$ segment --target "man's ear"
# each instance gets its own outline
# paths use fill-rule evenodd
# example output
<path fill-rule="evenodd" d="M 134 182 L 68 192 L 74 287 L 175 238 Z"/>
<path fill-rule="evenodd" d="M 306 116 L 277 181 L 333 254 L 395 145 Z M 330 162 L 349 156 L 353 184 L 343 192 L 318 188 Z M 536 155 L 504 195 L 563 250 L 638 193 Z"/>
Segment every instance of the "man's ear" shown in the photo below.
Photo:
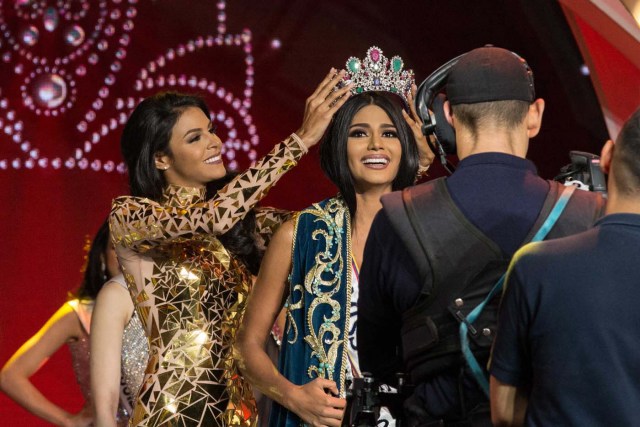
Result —
<path fill-rule="evenodd" d="M 545 103 L 543 99 L 538 98 L 529 106 L 529 110 L 526 117 L 527 125 L 527 129 L 528 137 L 531 138 L 535 137 L 539 132 L 541 127 L 543 115 L 545 107 Z"/>
<path fill-rule="evenodd" d="M 600 167 L 604 174 L 609 174 L 614 151 L 615 149 L 615 144 L 610 138 L 605 144 L 602 149 L 600 159 Z"/>
<path fill-rule="evenodd" d="M 453 125 L 453 114 L 452 114 L 450 102 L 446 99 L 443 105 L 443 108 L 446 120 L 452 127 Z"/>
<path fill-rule="evenodd" d="M 161 152 L 157 152 L 155 155 L 155 164 L 156 168 L 163 171 L 168 169 L 171 165 L 171 159 L 168 155 Z"/>

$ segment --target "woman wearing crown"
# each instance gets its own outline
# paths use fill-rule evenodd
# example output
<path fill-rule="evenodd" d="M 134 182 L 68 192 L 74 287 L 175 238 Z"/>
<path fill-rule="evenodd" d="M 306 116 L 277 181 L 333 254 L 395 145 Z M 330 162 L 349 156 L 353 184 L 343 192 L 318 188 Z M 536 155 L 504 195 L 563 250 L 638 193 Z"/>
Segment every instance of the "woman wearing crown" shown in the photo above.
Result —
<path fill-rule="evenodd" d="M 378 47 L 371 47 L 364 61 L 352 57 L 348 59 L 345 81 L 352 82 L 352 96 L 338 111 L 328 128 L 320 147 L 321 168 L 339 189 L 337 196 L 312 205 L 281 226 L 274 236 L 266 253 L 236 341 L 237 359 L 246 378 L 275 401 L 270 424 L 274 426 L 298 426 L 301 422 L 313 425 L 339 426 L 343 417 L 346 391 L 351 378 L 360 376 L 356 338 L 358 283 L 358 268 L 361 262 L 368 233 L 374 217 L 381 208 L 380 196 L 413 184 L 417 175 L 426 171 L 433 157 L 413 112 L 406 107 L 412 103 L 413 72 L 403 69 L 402 60 L 397 55 L 389 61 Z M 288 316 L 277 371 L 263 349 L 272 324 L 284 304 Z"/>

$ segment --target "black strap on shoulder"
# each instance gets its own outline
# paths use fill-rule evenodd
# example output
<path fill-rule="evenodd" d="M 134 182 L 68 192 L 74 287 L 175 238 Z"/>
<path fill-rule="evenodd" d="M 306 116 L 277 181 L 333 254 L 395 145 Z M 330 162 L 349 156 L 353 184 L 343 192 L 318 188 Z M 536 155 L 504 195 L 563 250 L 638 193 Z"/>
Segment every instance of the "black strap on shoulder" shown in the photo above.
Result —
<path fill-rule="evenodd" d="M 404 236 L 403 240 L 410 242 L 408 248 L 415 262 L 419 269 L 423 285 L 422 292 L 423 298 L 430 295 L 429 301 L 440 293 L 435 289 L 443 283 L 452 284 L 450 272 L 456 270 L 462 257 L 468 257 L 469 252 L 474 254 L 470 268 L 477 264 L 482 265 L 491 260 L 503 258 L 501 249 L 465 217 L 451 197 L 443 179 L 439 179 L 414 187 L 408 188 L 402 191 L 402 213 L 397 207 L 395 211 L 399 217 L 391 219 L 392 223 L 401 223 L 401 217 L 406 218 L 404 229 L 405 233 L 410 233 L 414 236 Z"/>
<path fill-rule="evenodd" d="M 402 192 L 402 199 L 409 222 L 417 237 L 418 242 L 423 254 L 425 260 L 427 260 L 431 257 L 425 246 L 425 242 L 427 242 L 428 237 L 421 224 L 414 205 L 412 193 L 409 188 L 405 188 Z M 427 290 L 425 285 L 423 285 L 422 293 L 430 302 L 437 296 L 437 289 L 433 287 Z M 424 270 L 426 270 L 426 266 L 419 265 L 419 270 L 424 281 L 425 275 Z M 418 257 L 414 257 L 414 259 L 418 259 Z"/>

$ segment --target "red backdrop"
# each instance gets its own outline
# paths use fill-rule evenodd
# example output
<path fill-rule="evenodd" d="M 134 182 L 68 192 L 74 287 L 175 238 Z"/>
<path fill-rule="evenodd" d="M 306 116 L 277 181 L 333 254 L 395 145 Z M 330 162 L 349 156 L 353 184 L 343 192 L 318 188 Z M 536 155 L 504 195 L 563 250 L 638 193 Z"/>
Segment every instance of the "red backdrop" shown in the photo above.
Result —
<path fill-rule="evenodd" d="M 79 285 L 85 235 L 94 233 L 108 213 L 111 198 L 127 192 L 126 176 L 120 173 L 119 136 L 124 118 L 140 98 L 164 89 L 203 93 L 215 114 L 226 143 L 227 163 L 242 168 L 300 125 L 304 101 L 331 66 L 341 67 L 350 55 L 363 56 L 369 46 L 377 43 L 389 56 L 400 54 L 421 79 L 451 57 L 489 42 L 523 54 L 535 71 L 538 93 L 548 100 L 543 132 L 532 145 L 531 155 L 547 178 L 568 162 L 568 149 L 597 152 L 606 135 L 590 81 L 578 72 L 582 60 L 555 2 L 539 2 L 544 20 L 538 20 L 518 1 L 475 0 L 456 2 L 422 1 L 377 2 L 290 0 L 263 2 L 238 0 L 226 5 L 224 1 L 53 0 L 0 1 L 0 233 L 2 240 L 0 318 L 0 364 L 4 363 L 23 341 L 32 335 L 65 300 L 67 292 Z M 265 203 L 296 210 L 334 193 L 331 184 L 321 175 L 315 150 L 274 188 Z M 72 411 L 82 404 L 71 370 L 68 349 L 63 348 L 32 379 L 51 400 Z M 2 425 L 44 425 L 0 394 Z M 569 77 L 573 90 L 563 90 Z M 577 92 L 582 102 L 574 102 Z"/>

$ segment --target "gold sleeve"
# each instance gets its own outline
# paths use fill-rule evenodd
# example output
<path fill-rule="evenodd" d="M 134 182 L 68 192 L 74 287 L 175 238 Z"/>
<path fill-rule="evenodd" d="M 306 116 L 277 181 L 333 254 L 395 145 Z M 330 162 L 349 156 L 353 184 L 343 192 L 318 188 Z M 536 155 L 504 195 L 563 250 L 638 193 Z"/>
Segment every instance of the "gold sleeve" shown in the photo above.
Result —
<path fill-rule="evenodd" d="M 207 201 L 191 196 L 192 202 L 181 205 L 165 204 L 145 198 L 126 196 L 116 198 L 113 203 L 110 218 L 111 236 L 114 243 L 143 252 L 169 240 L 190 238 L 197 234 L 221 235 L 245 216 L 267 193 L 272 186 L 289 170 L 296 165 L 298 160 L 308 151 L 297 136 L 294 134 L 284 141 L 278 144 L 252 167 L 236 177 L 217 193 L 215 197 Z M 186 200 L 190 200 L 187 193 L 200 190 L 183 188 L 181 196 Z"/>
<path fill-rule="evenodd" d="M 261 207 L 256 210 L 256 230 L 255 234 L 256 238 L 256 244 L 260 249 L 265 250 L 277 228 L 283 223 L 290 219 L 292 215 L 291 211 L 277 209 L 270 207 Z"/>

